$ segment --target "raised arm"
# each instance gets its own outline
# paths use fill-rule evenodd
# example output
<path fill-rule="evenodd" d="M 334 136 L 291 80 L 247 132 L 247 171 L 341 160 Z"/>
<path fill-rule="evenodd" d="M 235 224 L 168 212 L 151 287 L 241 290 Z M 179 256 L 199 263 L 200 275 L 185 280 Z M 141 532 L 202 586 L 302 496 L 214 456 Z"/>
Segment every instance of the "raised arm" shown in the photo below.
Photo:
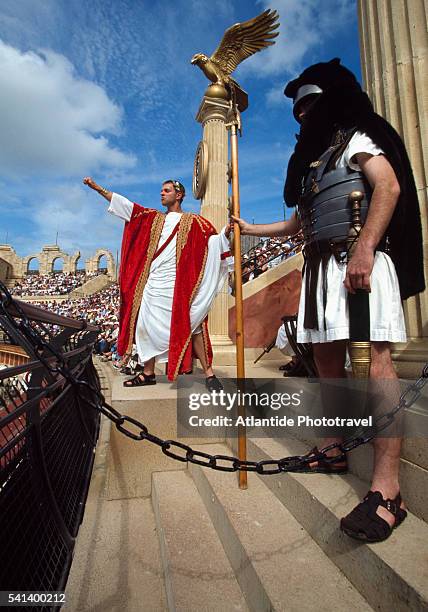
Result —
<path fill-rule="evenodd" d="M 113 193 L 97 184 L 91 177 L 86 177 L 83 179 L 83 183 L 88 186 L 92 189 L 96 191 L 101 195 L 109 202 L 111 202 Z"/>
<path fill-rule="evenodd" d="M 300 222 L 297 216 L 295 211 L 289 220 L 268 224 L 251 224 L 242 219 L 231 216 L 231 219 L 238 224 L 243 235 L 252 235 L 261 237 L 284 236 L 290 236 L 295 234 L 301 229 Z"/>
<path fill-rule="evenodd" d="M 90 177 L 85 177 L 82 182 L 87 185 L 92 189 L 96 191 L 106 199 L 110 204 L 108 208 L 108 212 L 121 219 L 126 222 L 130 221 L 133 212 L 134 204 L 124 197 L 116 193 L 114 193 L 100 186 Z"/>

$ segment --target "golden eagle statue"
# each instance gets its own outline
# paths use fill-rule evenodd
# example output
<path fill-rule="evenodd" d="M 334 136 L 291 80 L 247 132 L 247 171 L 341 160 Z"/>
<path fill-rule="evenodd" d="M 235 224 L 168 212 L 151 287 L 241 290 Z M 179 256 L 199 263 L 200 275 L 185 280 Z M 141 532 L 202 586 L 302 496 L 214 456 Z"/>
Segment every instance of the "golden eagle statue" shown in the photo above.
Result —
<path fill-rule="evenodd" d="M 215 85 L 228 88 L 236 98 L 240 111 L 244 110 L 248 105 L 247 95 L 235 80 L 230 76 L 240 63 L 255 53 L 275 43 L 272 39 L 276 38 L 280 32 L 274 32 L 279 26 L 277 10 L 268 9 L 259 15 L 245 22 L 235 24 L 226 30 L 220 44 L 211 57 L 198 53 L 192 57 L 191 63 L 198 65 L 210 81 Z"/>

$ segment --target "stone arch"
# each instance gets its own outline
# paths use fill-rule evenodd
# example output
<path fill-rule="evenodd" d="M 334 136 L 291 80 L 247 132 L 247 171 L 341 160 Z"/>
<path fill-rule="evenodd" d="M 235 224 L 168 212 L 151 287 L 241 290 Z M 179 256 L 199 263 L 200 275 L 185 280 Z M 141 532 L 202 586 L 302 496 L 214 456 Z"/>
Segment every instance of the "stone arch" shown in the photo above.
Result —
<path fill-rule="evenodd" d="M 51 273 L 60 272 L 64 272 L 65 270 L 65 261 L 63 256 L 59 255 L 59 256 L 53 258 L 51 262 Z M 55 265 L 57 261 L 62 261 L 62 267 L 60 268 L 55 269 Z"/>
<path fill-rule="evenodd" d="M 36 273 L 41 274 L 41 263 L 39 254 L 34 254 L 36 255 L 31 255 L 24 258 L 25 274 L 26 275 L 33 273 L 33 274 Z M 36 270 L 31 270 L 30 267 L 32 263 L 32 262 L 36 261 L 38 264 L 37 273 Z"/>
<path fill-rule="evenodd" d="M 41 268 L 41 273 L 46 274 L 52 274 L 54 267 L 54 263 L 58 258 L 62 258 L 64 262 L 63 267 L 64 272 L 70 272 L 70 262 L 71 256 L 66 253 L 60 249 L 59 245 L 45 245 L 42 249 L 40 254 Z"/>
<path fill-rule="evenodd" d="M 75 273 L 78 269 L 78 261 L 81 259 L 81 255 L 80 251 L 76 251 L 70 258 L 70 271 Z"/>
<path fill-rule="evenodd" d="M 98 269 L 99 260 L 104 256 L 106 257 L 107 261 L 107 273 L 110 278 L 113 279 L 116 277 L 116 267 L 113 255 L 109 250 L 105 249 L 98 249 L 95 253 L 93 257 L 89 258 L 86 262 L 86 270 L 87 274 L 96 272 Z"/>
<path fill-rule="evenodd" d="M 107 258 L 106 254 L 102 254 L 98 257 L 97 262 L 97 268 L 99 271 L 103 270 L 107 270 L 108 261 Z M 105 266 L 104 264 L 105 261 Z"/>

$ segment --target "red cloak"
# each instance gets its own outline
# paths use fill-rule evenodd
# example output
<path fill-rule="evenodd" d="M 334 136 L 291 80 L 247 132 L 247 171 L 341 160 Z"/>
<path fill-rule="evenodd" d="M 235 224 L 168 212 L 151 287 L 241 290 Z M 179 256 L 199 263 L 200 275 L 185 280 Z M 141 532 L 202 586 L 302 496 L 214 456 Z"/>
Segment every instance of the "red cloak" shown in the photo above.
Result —
<path fill-rule="evenodd" d="M 174 380 L 178 374 L 191 370 L 192 350 L 190 318 L 190 307 L 203 277 L 208 250 L 208 239 L 217 232 L 210 222 L 199 215 L 191 213 L 183 213 L 178 224 L 176 254 L 176 278 L 173 299 L 168 364 L 168 380 Z M 147 281 L 151 264 L 156 254 L 160 237 L 165 219 L 165 214 L 135 204 L 130 221 L 126 223 L 122 241 L 120 279 L 120 329 L 118 341 L 118 352 L 122 355 L 129 354 L 132 349 L 138 313 L 145 285 Z M 212 352 L 206 317 L 203 323 L 203 332 L 205 355 L 208 365 L 212 364 Z"/>

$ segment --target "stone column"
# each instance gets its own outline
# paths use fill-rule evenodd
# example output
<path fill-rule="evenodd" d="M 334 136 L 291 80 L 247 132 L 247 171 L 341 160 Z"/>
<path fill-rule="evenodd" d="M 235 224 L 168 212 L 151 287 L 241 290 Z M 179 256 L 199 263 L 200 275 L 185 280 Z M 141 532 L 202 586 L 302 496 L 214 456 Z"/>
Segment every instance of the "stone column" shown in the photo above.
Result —
<path fill-rule="evenodd" d="M 427 242 L 428 203 L 427 190 L 427 161 L 428 153 L 426 148 L 427 136 L 428 88 L 428 37 L 426 25 L 427 17 L 424 0 L 378 0 L 374 1 L 358 0 L 362 72 L 366 90 L 374 105 L 376 111 L 390 122 L 403 138 L 411 161 L 419 197 L 424 239 L 424 260 L 425 276 L 428 281 Z M 428 357 L 428 296 L 426 291 L 406 301 L 404 306 L 409 344 L 399 357 L 403 361 L 422 361 Z"/>
<path fill-rule="evenodd" d="M 229 102 L 225 99 L 212 97 L 205 95 L 195 119 L 203 125 L 203 140 L 207 143 L 208 151 L 208 167 L 206 187 L 201 203 L 201 214 L 212 222 L 218 231 L 227 223 L 228 215 L 228 134 L 226 126 L 226 119 L 229 108 Z M 215 364 L 230 365 L 235 364 L 235 348 L 228 335 L 228 295 L 226 285 L 216 299 L 209 315 L 209 324 L 211 340 L 213 345 Z"/>

